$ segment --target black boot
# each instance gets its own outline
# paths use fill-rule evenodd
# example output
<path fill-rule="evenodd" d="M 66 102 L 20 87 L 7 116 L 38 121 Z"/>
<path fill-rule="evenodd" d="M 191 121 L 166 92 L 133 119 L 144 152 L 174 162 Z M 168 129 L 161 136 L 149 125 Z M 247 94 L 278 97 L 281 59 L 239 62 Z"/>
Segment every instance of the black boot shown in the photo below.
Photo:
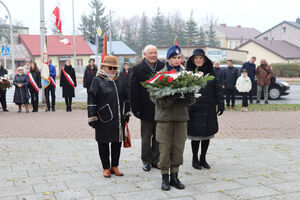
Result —
<path fill-rule="evenodd" d="M 193 156 L 192 164 L 193 168 L 200 170 L 202 169 L 199 161 L 197 157 L 198 156 Z"/>
<path fill-rule="evenodd" d="M 178 173 L 171 173 L 170 180 L 170 185 L 173 186 L 178 189 L 184 189 L 185 187 L 183 183 L 182 184 L 178 178 Z"/>
<path fill-rule="evenodd" d="M 200 165 L 205 168 L 208 169 L 212 168 L 211 167 L 206 161 L 205 156 L 202 156 L 201 154 L 200 159 Z"/>
<path fill-rule="evenodd" d="M 169 174 L 162 174 L 162 182 L 161 189 L 166 191 L 169 190 L 170 190 L 170 189 Z"/>

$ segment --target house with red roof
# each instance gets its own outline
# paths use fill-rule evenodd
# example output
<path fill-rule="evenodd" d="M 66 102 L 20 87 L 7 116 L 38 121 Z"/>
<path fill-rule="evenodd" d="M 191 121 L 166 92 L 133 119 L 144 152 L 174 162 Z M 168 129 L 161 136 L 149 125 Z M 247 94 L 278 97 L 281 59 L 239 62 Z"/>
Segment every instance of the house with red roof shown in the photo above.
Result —
<path fill-rule="evenodd" d="M 79 67 L 86 66 L 90 58 L 94 53 L 82 36 L 78 35 L 75 36 L 76 48 L 76 65 L 74 65 L 73 60 L 73 47 L 74 49 L 73 40 L 73 36 L 69 35 L 61 37 L 56 35 L 47 35 L 46 38 L 46 42 L 48 55 L 52 61 L 52 64 L 56 66 L 58 71 L 64 65 L 66 60 L 70 60 L 73 67 Z M 39 65 L 40 61 L 40 35 L 20 35 L 20 43 L 24 44 L 30 55 L 31 59 Z M 65 45 L 61 40 L 66 38 L 70 43 L 69 45 Z"/>

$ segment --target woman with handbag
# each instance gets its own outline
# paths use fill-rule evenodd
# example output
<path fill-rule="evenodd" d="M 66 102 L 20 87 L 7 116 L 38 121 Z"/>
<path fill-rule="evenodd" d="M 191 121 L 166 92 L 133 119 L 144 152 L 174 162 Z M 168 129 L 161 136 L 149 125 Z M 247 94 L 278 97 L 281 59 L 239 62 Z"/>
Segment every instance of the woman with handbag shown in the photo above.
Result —
<path fill-rule="evenodd" d="M 17 106 L 18 104 L 18 113 L 20 113 L 22 109 L 22 105 L 24 104 L 25 105 L 26 113 L 29 113 L 29 105 L 28 107 L 30 97 L 28 92 L 28 88 L 29 80 L 27 75 L 23 73 L 25 72 L 24 71 L 23 67 L 18 67 L 17 70 L 18 73 L 15 76 L 13 81 L 13 85 L 15 85 L 14 101 L 13 101 Z"/>
<path fill-rule="evenodd" d="M 128 99 L 123 80 L 118 78 L 118 68 L 119 70 L 118 59 L 114 56 L 106 56 L 101 64 L 101 68 L 92 82 L 88 94 L 88 122 L 91 127 L 95 129 L 96 136 L 96 140 L 98 143 L 98 148 L 103 170 L 103 176 L 107 178 L 111 177 L 111 172 L 117 176 L 124 176 L 118 169 L 120 155 L 122 142 L 124 139 L 124 134 L 125 122 L 128 122 L 129 118 L 128 114 L 130 109 L 127 105 L 126 107 L 124 102 Z"/>
<path fill-rule="evenodd" d="M 27 75 L 29 79 L 29 83 L 28 87 L 30 92 L 31 98 L 31 103 L 33 108 L 32 112 L 38 112 L 39 96 L 39 90 L 42 86 L 41 85 L 41 75 L 36 63 L 37 62 L 32 62 L 31 65 L 30 69 L 27 73 Z"/>

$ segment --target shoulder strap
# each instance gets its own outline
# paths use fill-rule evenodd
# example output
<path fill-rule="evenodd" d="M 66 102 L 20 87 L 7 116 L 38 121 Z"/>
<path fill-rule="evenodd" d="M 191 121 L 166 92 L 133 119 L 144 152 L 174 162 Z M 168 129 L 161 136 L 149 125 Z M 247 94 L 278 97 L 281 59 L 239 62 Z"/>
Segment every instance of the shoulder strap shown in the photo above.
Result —
<path fill-rule="evenodd" d="M 270 73 L 265 67 L 261 66 L 261 68 L 267 72 L 269 74 Z"/>

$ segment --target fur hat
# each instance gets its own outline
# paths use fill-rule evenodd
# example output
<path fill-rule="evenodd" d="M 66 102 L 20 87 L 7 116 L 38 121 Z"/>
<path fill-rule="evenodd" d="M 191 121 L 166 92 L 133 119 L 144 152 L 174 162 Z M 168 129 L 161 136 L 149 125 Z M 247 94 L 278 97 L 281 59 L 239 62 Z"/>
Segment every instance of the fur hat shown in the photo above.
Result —
<path fill-rule="evenodd" d="M 119 67 L 118 62 L 118 61 L 117 57 L 110 55 L 108 56 L 106 56 L 103 61 L 103 63 L 101 63 L 101 66 L 118 67 Z"/>

